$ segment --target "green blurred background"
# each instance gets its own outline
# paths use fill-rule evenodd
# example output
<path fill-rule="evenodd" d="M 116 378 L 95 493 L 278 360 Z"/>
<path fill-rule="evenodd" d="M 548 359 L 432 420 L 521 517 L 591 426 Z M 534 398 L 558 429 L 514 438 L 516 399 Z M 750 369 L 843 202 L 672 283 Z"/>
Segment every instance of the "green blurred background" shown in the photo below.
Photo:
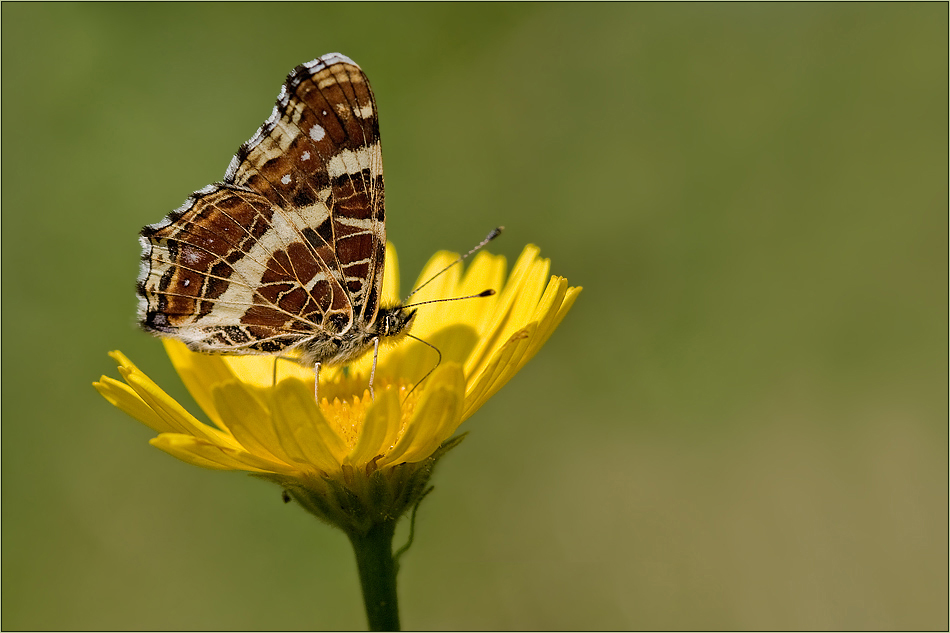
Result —
<path fill-rule="evenodd" d="M 221 178 L 232 154 L 269 114 L 284 76 L 295 64 L 339 50 L 360 63 L 371 78 L 381 112 L 390 238 L 399 249 L 405 287 L 435 249 L 466 250 L 498 223 L 509 229 L 491 248 L 513 259 L 529 241 L 553 259 L 552 271 L 585 288 L 575 308 L 540 355 L 465 426 L 471 436 L 441 464 L 399 580 L 404 627 L 423 629 L 628 629 L 632 628 L 791 629 L 946 629 L 948 625 L 948 189 L 948 4 L 113 5 L 2 4 L 2 415 L 2 627 L 6 629 L 240 629 L 357 628 L 365 626 L 352 553 L 344 536 L 282 501 L 277 487 L 239 474 L 198 470 L 149 447 L 151 432 L 101 400 L 89 383 L 116 370 L 105 352 L 117 348 L 194 409 L 156 341 L 135 329 L 137 230 L 178 206 L 190 192 Z"/>

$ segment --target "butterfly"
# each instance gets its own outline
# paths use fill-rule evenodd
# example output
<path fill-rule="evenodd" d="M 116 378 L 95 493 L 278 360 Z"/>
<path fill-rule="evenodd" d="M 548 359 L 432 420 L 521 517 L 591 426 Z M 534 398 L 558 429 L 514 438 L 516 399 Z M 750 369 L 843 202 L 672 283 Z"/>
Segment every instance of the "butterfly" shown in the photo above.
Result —
<path fill-rule="evenodd" d="M 319 374 L 319 365 L 347 363 L 378 347 L 381 338 L 407 335 L 416 311 L 401 304 L 380 306 L 386 239 L 383 174 L 377 108 L 368 79 L 356 63 L 336 52 L 297 66 L 283 84 L 271 115 L 233 157 L 222 181 L 194 192 L 181 207 L 141 231 L 142 261 L 138 285 L 140 325 L 148 332 L 182 341 L 193 351 L 210 353 L 283 355 L 292 352 Z"/>

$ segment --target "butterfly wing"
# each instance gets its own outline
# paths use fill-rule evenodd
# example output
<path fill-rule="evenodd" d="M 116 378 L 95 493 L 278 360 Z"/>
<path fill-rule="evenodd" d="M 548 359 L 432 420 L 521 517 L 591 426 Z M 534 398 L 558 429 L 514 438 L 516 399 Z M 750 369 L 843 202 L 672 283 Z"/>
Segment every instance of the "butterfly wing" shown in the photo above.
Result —
<path fill-rule="evenodd" d="M 141 322 L 145 329 L 181 339 L 193 349 L 213 352 L 274 353 L 311 341 L 345 334 L 357 319 L 361 324 L 375 319 L 381 290 L 385 245 L 382 168 L 375 103 L 367 79 L 357 65 L 341 55 L 332 54 L 294 68 L 284 85 L 272 114 L 251 139 L 242 146 L 228 168 L 224 182 L 198 191 L 162 222 L 142 229 L 143 263 L 139 284 Z"/>
<path fill-rule="evenodd" d="M 384 188 L 377 109 L 368 79 L 356 64 L 341 54 L 330 54 L 297 67 L 288 76 L 271 117 L 237 153 L 227 171 L 224 181 L 256 190 L 285 210 L 291 208 L 303 217 L 308 225 L 303 234 L 307 242 L 331 248 L 335 256 L 325 261 L 333 278 L 343 286 L 352 309 L 352 318 L 368 321 L 375 319 L 382 282 L 385 248 Z"/>

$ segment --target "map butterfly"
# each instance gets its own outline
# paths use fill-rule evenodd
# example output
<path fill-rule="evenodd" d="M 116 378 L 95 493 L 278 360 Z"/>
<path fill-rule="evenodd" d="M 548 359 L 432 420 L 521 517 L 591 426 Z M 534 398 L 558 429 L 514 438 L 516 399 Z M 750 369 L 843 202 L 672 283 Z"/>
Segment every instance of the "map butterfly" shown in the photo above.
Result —
<path fill-rule="evenodd" d="M 377 108 L 367 77 L 353 61 L 337 52 L 295 67 L 284 82 L 272 114 L 234 156 L 222 181 L 197 191 L 163 220 L 141 230 L 142 266 L 138 283 L 140 324 L 146 331 L 183 341 L 191 350 L 208 353 L 269 354 L 299 353 L 299 362 L 316 367 L 352 361 L 380 343 L 380 338 L 407 334 L 416 312 L 401 305 L 380 306 L 386 239 L 383 176 Z"/>

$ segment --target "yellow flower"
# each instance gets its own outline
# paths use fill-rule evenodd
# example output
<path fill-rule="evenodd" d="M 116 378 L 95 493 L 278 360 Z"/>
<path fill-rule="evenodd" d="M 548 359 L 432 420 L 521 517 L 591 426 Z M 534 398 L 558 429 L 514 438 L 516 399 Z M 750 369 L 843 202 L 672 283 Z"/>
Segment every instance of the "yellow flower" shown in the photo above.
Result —
<path fill-rule="evenodd" d="M 413 302 L 474 294 L 491 287 L 499 291 L 494 296 L 419 306 L 411 333 L 440 350 L 443 361 L 431 347 L 410 338 L 380 348 L 373 400 L 367 388 L 372 352 L 346 367 L 321 369 L 318 405 L 313 397 L 313 370 L 272 356 L 217 356 L 194 353 L 177 341 L 164 339 L 165 348 L 181 379 L 214 426 L 200 422 L 118 351 L 112 353 L 124 382 L 104 376 L 94 385 L 107 400 L 159 433 L 150 443 L 185 462 L 213 469 L 245 471 L 274 481 L 315 515 L 349 532 L 362 533 L 376 522 L 396 519 L 422 497 L 434 462 L 458 441 L 447 442 L 459 426 L 507 382 L 539 350 L 569 310 L 581 289 L 569 287 L 565 278 L 549 276 L 549 261 L 539 258 L 537 247 L 527 246 L 505 282 L 505 258 L 481 252 L 463 274 L 457 265 L 413 296 Z M 399 296 L 396 252 L 388 244 L 383 302 L 395 302 Z M 458 256 L 440 251 L 426 265 L 419 278 L 426 281 Z"/>

